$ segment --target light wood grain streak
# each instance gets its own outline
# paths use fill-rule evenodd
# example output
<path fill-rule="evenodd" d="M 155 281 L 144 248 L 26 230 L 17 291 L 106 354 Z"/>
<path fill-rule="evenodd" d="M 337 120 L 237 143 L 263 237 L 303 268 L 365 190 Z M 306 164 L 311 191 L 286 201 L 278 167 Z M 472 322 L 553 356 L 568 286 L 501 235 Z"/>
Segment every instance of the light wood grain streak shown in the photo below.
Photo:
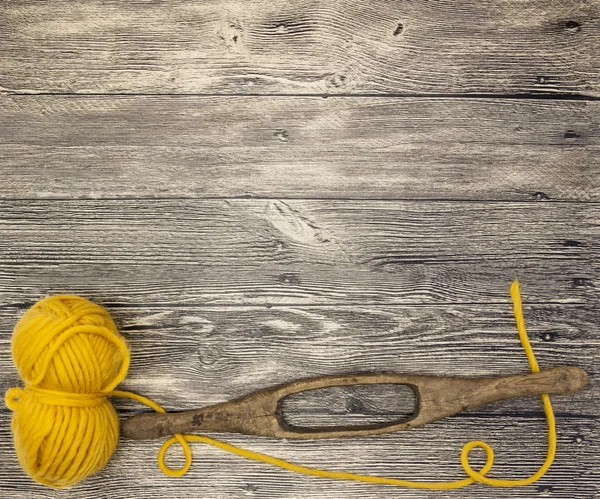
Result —
<path fill-rule="evenodd" d="M 52 197 L 57 198 L 134 197 L 216 197 L 255 196 L 305 198 L 398 198 L 415 199 L 600 201 L 600 102 L 487 99 L 370 98 L 354 99 L 299 97 L 114 97 L 0 96 L 2 178 L 0 198 Z"/>
<path fill-rule="evenodd" d="M 168 307 L 184 304 L 264 305 L 341 304 L 507 303 L 508 286 L 515 276 L 523 281 L 525 299 L 531 302 L 597 304 L 599 291 L 600 209 L 599 204 L 568 204 L 342 201 L 215 200 L 76 200 L 72 201 L 0 201 L 0 278 L 3 287 L 2 304 L 32 302 L 47 293 L 62 291 L 84 294 L 115 305 L 156 304 Z"/>
<path fill-rule="evenodd" d="M 600 96 L 599 68 L 600 10 L 596 1 L 528 0 L 520 2 L 490 1 L 391 2 L 386 0 L 355 2 L 351 0 L 304 0 L 295 2 L 254 0 L 209 1 L 190 4 L 186 1 L 131 3 L 96 0 L 78 3 L 62 0 L 40 3 L 34 0 L 22 0 L 0 3 L 0 89 L 5 92 L 136 93 L 305 93 L 309 94 L 368 93 L 570 93 Z"/>

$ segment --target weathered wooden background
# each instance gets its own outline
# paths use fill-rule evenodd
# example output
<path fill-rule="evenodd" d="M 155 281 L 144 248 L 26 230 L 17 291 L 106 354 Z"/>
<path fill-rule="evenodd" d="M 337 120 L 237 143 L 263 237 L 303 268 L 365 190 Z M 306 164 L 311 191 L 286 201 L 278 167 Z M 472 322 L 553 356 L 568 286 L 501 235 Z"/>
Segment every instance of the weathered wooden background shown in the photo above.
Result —
<path fill-rule="evenodd" d="M 456 375 L 500 375 L 528 371 L 515 331 L 508 294 L 511 279 L 520 277 L 530 338 L 543 368 L 569 363 L 587 369 L 591 382 L 580 394 L 554 398 L 558 424 L 558 457 L 545 478 L 527 488 L 496 490 L 482 485 L 441 493 L 303 477 L 196 445 L 194 466 L 184 478 L 167 478 L 156 468 L 156 453 L 161 442 L 123 442 L 104 471 L 69 490 L 56 491 L 34 484 L 19 467 L 11 442 L 9 410 L 0 408 L 0 495 L 3 499 L 82 498 L 347 498 L 538 498 L 590 499 L 600 497 L 600 412 L 598 379 L 600 354 L 600 2 L 596 0 L 320 0 L 134 1 L 2 0 L 0 6 L 0 389 L 19 382 L 10 358 L 11 329 L 24 310 L 47 293 L 77 293 L 108 306 L 131 345 L 133 360 L 124 388 L 151 396 L 172 410 L 195 408 L 296 378 L 353 371 L 390 371 Z M 546 427 L 538 399 L 521 399 L 498 403 L 409 432 L 364 439 L 296 442 L 227 435 L 226 441 L 306 465 L 419 480 L 449 480 L 464 477 L 458 458 L 462 445 L 475 437 L 488 441 L 496 450 L 493 477 L 525 478 L 540 466 L 546 447 Z M 363 390 L 338 390 L 289 402 L 289 419 L 302 424 L 388 420 L 405 412 L 406 396 Z M 140 408 L 118 401 L 123 416 Z M 174 451 L 169 462 L 182 462 Z"/>

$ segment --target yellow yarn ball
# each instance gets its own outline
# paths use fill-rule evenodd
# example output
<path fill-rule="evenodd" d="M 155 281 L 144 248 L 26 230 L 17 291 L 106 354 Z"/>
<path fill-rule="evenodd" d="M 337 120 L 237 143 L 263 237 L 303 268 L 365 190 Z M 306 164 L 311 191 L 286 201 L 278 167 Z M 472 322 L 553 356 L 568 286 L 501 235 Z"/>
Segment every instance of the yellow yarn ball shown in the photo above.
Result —
<path fill-rule="evenodd" d="M 16 451 L 21 465 L 30 476 L 39 482 L 57 488 L 69 486 L 98 471 L 104 466 L 115 450 L 119 434 L 119 419 L 107 396 L 126 375 L 130 358 L 128 349 L 109 314 L 101 307 L 81 297 L 58 294 L 41 300 L 28 310 L 16 325 L 12 341 L 12 356 L 26 387 L 10 389 L 6 395 L 6 404 L 13 412 L 12 427 Z"/>

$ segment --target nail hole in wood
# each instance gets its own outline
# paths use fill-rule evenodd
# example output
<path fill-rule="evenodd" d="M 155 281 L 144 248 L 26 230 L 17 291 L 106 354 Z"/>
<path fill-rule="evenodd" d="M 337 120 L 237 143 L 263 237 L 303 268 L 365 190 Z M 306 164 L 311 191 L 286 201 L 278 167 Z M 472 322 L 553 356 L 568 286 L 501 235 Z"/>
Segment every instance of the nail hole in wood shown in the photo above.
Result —
<path fill-rule="evenodd" d="M 255 485 L 251 484 L 247 484 L 244 488 L 244 493 L 249 496 L 254 495 L 258 490 L 258 489 Z"/>
<path fill-rule="evenodd" d="M 289 138 L 289 135 L 287 131 L 285 130 L 278 130 L 272 135 L 278 139 L 283 142 L 287 142 Z"/>
<path fill-rule="evenodd" d="M 337 73 L 333 75 L 329 79 L 332 85 L 338 88 L 342 87 L 345 83 L 346 79 L 346 75 L 338 74 Z"/>
<path fill-rule="evenodd" d="M 396 27 L 393 33 L 393 36 L 398 36 L 403 33 L 404 28 L 403 24 L 399 22 Z"/>
<path fill-rule="evenodd" d="M 564 138 L 567 139 L 575 139 L 580 138 L 580 136 L 576 131 L 572 130 L 567 130 L 564 134 Z"/>
<path fill-rule="evenodd" d="M 541 337 L 544 342 L 551 342 L 555 341 L 558 335 L 556 334 L 558 333 L 549 332 L 541 334 Z"/>
<path fill-rule="evenodd" d="M 301 283 L 300 282 L 299 278 L 294 274 L 283 274 L 278 277 L 278 283 L 293 286 L 297 286 Z"/>
<path fill-rule="evenodd" d="M 538 493 L 543 496 L 549 496 L 553 491 L 553 487 L 548 485 L 540 485 L 542 486 L 538 486 L 537 489 Z"/>
<path fill-rule="evenodd" d="M 574 32 L 578 32 L 581 31 L 581 25 L 578 21 L 570 20 L 565 23 L 565 27 L 569 30 Z"/>
<path fill-rule="evenodd" d="M 572 286 L 575 287 L 585 287 L 590 285 L 589 279 L 585 278 L 573 278 L 572 281 Z"/>
<path fill-rule="evenodd" d="M 566 240 L 561 244 L 565 247 L 582 247 L 586 245 L 583 242 L 575 240 Z"/>

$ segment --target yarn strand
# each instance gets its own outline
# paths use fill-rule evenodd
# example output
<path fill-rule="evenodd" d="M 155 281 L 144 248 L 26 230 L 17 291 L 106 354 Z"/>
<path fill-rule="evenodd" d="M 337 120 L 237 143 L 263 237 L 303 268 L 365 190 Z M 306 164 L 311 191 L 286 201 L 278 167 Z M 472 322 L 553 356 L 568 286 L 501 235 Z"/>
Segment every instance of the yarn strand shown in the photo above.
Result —
<path fill-rule="evenodd" d="M 493 449 L 484 441 L 471 441 L 463 446 L 460 456 L 460 461 L 467 477 L 463 479 L 453 481 L 425 482 L 358 474 L 342 471 L 333 471 L 307 467 L 289 462 L 272 456 L 248 450 L 205 436 L 189 434 L 176 434 L 164 442 L 158 453 L 158 464 L 163 473 L 168 476 L 175 477 L 185 475 L 192 463 L 192 455 L 189 442 L 199 442 L 213 446 L 247 459 L 261 462 L 297 473 L 312 476 L 398 486 L 410 488 L 438 490 L 460 489 L 476 482 L 495 487 L 512 487 L 529 485 L 540 479 L 553 463 L 556 451 L 556 425 L 550 397 L 542 393 L 541 397 L 548 426 L 548 451 L 544 462 L 538 470 L 528 478 L 516 480 L 490 478 L 485 475 L 491 470 L 494 459 Z M 512 284 L 510 292 L 514 308 L 514 313 L 519 337 L 528 360 L 531 371 L 535 373 L 540 370 L 526 332 L 518 281 L 516 279 Z M 176 442 L 180 444 L 184 452 L 185 464 L 181 469 L 174 469 L 167 466 L 165 459 L 168 448 Z M 145 405 L 160 413 L 166 412 L 160 405 L 145 397 L 126 391 L 114 390 L 107 395 L 132 399 Z M 482 448 L 486 454 L 486 463 L 480 471 L 473 470 L 468 459 L 470 451 L 475 448 Z"/>

